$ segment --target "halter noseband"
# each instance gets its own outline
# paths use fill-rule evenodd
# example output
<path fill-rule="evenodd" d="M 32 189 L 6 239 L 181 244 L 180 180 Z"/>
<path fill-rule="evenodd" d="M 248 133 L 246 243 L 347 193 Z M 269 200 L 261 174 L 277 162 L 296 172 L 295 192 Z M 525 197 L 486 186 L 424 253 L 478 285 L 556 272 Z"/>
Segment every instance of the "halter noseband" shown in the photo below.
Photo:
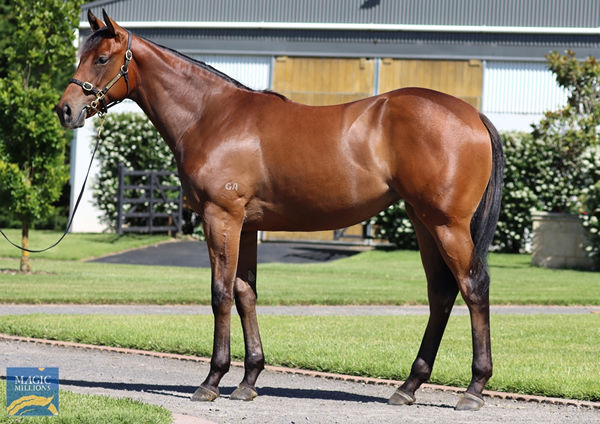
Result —
<path fill-rule="evenodd" d="M 106 103 L 105 96 L 109 89 L 113 87 L 122 76 L 125 80 L 127 88 L 127 95 L 129 92 L 129 84 L 128 67 L 133 55 L 131 50 L 132 36 L 131 32 L 127 30 L 128 38 L 127 49 L 125 53 L 124 63 L 121 67 L 117 75 L 106 85 L 104 89 L 100 90 L 91 83 L 86 81 L 84 82 L 75 78 L 71 78 L 69 82 L 79 85 L 85 93 L 93 93 L 96 97 L 86 108 L 95 110 L 97 112 L 103 114 L 107 112 L 107 109 L 121 102 L 123 100 L 114 101 L 108 104 Z"/>

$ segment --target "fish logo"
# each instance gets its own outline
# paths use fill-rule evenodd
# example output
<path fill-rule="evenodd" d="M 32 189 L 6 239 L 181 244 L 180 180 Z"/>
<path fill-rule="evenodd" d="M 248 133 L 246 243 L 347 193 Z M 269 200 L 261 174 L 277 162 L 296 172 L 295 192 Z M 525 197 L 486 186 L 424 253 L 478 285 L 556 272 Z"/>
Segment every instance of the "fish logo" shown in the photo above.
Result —
<path fill-rule="evenodd" d="M 13 401 L 7 408 L 7 413 L 9 416 L 30 415 L 49 415 L 44 412 L 48 411 L 52 415 L 58 415 L 58 411 L 56 407 L 52 402 L 55 396 L 47 397 L 49 398 L 33 395 L 27 395 L 29 396 L 24 396 Z M 37 410 L 41 408 L 41 412 Z M 45 413 L 38 413 L 43 412 Z"/>

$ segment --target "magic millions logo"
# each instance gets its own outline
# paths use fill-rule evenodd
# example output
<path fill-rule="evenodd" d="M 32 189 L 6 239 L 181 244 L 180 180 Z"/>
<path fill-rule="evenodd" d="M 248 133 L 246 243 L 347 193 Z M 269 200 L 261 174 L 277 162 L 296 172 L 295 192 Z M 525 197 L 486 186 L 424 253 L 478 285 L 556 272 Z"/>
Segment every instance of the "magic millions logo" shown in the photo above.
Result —
<path fill-rule="evenodd" d="M 59 379 L 58 368 L 34 368 L 8 367 L 6 374 L 6 396 L 7 414 L 10 416 L 53 416 L 58 415 L 59 409 L 59 395 L 58 391 Z"/>

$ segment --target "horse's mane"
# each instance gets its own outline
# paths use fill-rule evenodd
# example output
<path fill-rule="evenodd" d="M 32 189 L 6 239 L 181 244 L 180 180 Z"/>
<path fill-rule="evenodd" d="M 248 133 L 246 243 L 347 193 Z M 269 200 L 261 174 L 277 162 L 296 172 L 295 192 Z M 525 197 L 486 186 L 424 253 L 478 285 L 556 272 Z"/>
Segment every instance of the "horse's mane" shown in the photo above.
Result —
<path fill-rule="evenodd" d="M 285 96 L 279 93 L 268 90 L 255 90 L 247 86 L 235 79 L 204 62 L 188 56 L 174 49 L 164 46 L 142 37 L 139 37 L 146 41 L 162 49 L 166 50 L 183 59 L 219 77 L 241 89 L 249 91 L 273 95 L 277 96 L 284 100 L 286 100 Z"/>
<path fill-rule="evenodd" d="M 241 89 L 253 92 L 263 93 L 277 96 L 284 100 L 287 100 L 284 95 L 268 90 L 255 90 L 243 84 L 237 80 L 231 77 L 202 61 L 192 58 L 174 49 L 164 46 L 142 37 L 138 36 L 140 38 L 151 44 L 168 51 L 181 58 L 219 77 Z M 81 51 L 81 55 L 83 55 L 96 47 L 102 39 L 114 37 L 114 34 L 106 27 L 101 28 L 92 32 L 85 42 Z"/>

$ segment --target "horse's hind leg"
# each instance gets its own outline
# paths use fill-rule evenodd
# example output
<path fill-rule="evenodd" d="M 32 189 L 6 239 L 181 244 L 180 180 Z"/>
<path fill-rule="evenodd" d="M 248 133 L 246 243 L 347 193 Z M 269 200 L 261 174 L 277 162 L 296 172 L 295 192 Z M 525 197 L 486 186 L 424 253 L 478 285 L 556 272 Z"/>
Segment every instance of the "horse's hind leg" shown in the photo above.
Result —
<path fill-rule="evenodd" d="M 256 302 L 257 298 L 256 285 L 257 239 L 257 231 L 242 232 L 241 238 L 237 274 L 234 288 L 236 307 L 240 316 L 243 328 L 245 348 L 245 375 L 239 386 L 231 395 L 230 399 L 250 401 L 257 396 L 255 384 L 259 374 L 264 368 L 264 358 L 257 319 L 256 310 Z"/>
<path fill-rule="evenodd" d="M 461 294 L 469 310 L 471 321 L 473 354 L 472 365 L 472 379 L 465 394 L 460 399 L 456 408 L 460 410 L 477 410 L 484 404 L 482 392 L 486 383 L 492 375 L 492 362 L 490 340 L 489 305 L 489 276 L 485 266 L 472 266 L 473 248 L 473 243 L 470 230 L 470 220 L 455 220 L 447 224 L 433 227 L 433 234 L 438 243 L 441 253 L 456 279 Z"/>
<path fill-rule="evenodd" d="M 421 257 L 428 283 L 428 292 L 430 316 L 418 354 L 412 366 L 411 373 L 404 383 L 389 400 L 390 405 L 411 404 L 415 401 L 415 392 L 421 384 L 428 380 L 431 374 L 437 352 L 458 291 L 458 287 L 452 273 L 441 255 L 434 239 L 428 230 L 415 215 L 411 207 L 407 203 L 407 211 L 415 229 L 418 240 Z"/>

